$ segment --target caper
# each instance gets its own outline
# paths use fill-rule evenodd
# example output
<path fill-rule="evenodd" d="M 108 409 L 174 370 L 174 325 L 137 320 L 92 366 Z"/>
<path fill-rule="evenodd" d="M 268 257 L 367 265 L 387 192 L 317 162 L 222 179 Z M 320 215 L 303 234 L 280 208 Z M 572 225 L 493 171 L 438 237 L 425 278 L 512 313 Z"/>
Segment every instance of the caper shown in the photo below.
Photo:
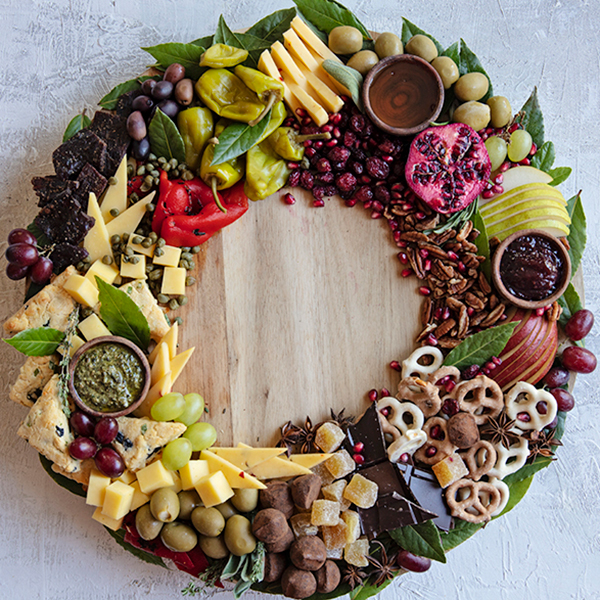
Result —
<path fill-rule="evenodd" d="M 153 266 L 151 264 L 147 264 L 145 268 L 145 272 L 148 276 L 153 269 Z"/>
<path fill-rule="evenodd" d="M 454 93 L 459 100 L 466 101 L 477 101 L 484 97 L 489 88 L 489 79 L 482 73 L 476 72 L 472 72 L 464 75 L 459 78 L 454 87 Z"/>
<path fill-rule="evenodd" d="M 146 171 L 146 169 L 144 165 L 141 165 L 137 170 L 136 175 L 139 176 L 145 175 Z"/>
<path fill-rule="evenodd" d="M 162 165 L 162 167 L 163 171 L 167 172 L 171 171 L 172 167 L 169 163 L 166 163 Z"/>
<path fill-rule="evenodd" d="M 111 208 L 109 212 L 109 213 L 112 217 L 116 217 L 119 216 L 120 212 L 118 208 Z"/>
<path fill-rule="evenodd" d="M 147 249 L 151 247 L 152 245 L 152 240 L 149 238 L 145 238 L 141 243 L 142 247 L 143 247 Z"/>
<path fill-rule="evenodd" d="M 113 260 L 111 256 L 109 255 L 104 255 L 102 258 L 102 263 L 106 265 L 111 265 L 113 262 Z"/>
<path fill-rule="evenodd" d="M 163 164 L 167 163 L 167 159 L 166 158 L 161 156 L 156 159 L 157 161 L 160 165 L 165 165 Z"/>
<path fill-rule="evenodd" d="M 156 242 L 158 248 L 161 248 L 166 245 L 166 241 L 162 238 L 158 238 Z M 155 252 L 156 254 L 156 251 Z"/>
<path fill-rule="evenodd" d="M 148 160 L 153 162 L 157 160 L 157 156 L 153 153 L 150 153 L 148 156 Z"/>
<path fill-rule="evenodd" d="M 148 183 L 145 180 L 140 187 L 140 191 L 145 192 L 143 193 L 148 192 L 152 189 L 152 182 Z M 133 195 L 133 193 L 131 197 L 130 195 L 130 199 L 131 203 L 135 203 L 137 202 L 139 198 L 134 200 Z"/>
<path fill-rule="evenodd" d="M 148 276 L 151 281 L 155 281 L 159 280 L 162 276 L 162 270 L 160 269 L 154 269 L 152 270 L 151 270 Z"/>
<path fill-rule="evenodd" d="M 118 179 L 114 176 L 112 176 L 108 178 L 108 184 L 112 186 L 112 185 L 116 185 L 118 183 Z"/>
<path fill-rule="evenodd" d="M 164 251 L 157 243 L 157 246 L 154 251 L 154 256 L 155 256 L 159 257 L 164 255 Z"/>
<path fill-rule="evenodd" d="M 178 494 L 180 505 L 179 519 L 189 520 L 191 519 L 191 515 L 194 509 L 202 505 L 201 499 L 195 489 L 182 491 Z"/>
<path fill-rule="evenodd" d="M 163 522 L 156 519 L 151 512 L 149 504 L 145 504 L 137 510 L 135 522 L 137 531 L 142 539 L 147 540 L 152 540 L 158 537 L 163 526 Z"/>
<path fill-rule="evenodd" d="M 418 56 L 422 58 L 428 62 L 432 62 L 438 55 L 438 51 L 433 41 L 428 37 L 421 34 L 417 34 L 408 41 L 405 46 L 405 51 L 410 54 Z"/>
<path fill-rule="evenodd" d="M 173 169 L 177 168 L 179 163 L 177 159 L 175 158 L 171 158 L 169 162 L 169 163 Z"/>
<path fill-rule="evenodd" d="M 150 509 L 154 517 L 160 521 L 165 522 L 171 522 L 175 520 L 179 514 L 180 509 L 179 498 L 172 488 L 162 488 L 156 491 L 155 491 L 150 500 Z"/>
<path fill-rule="evenodd" d="M 171 299 L 170 301 L 169 299 L 168 305 L 171 310 L 176 310 L 179 308 L 179 304 L 177 300 L 175 299 Z"/>
<path fill-rule="evenodd" d="M 195 267 L 195 262 L 192 260 L 188 260 L 187 263 L 187 270 L 193 270 Z"/>
<path fill-rule="evenodd" d="M 189 287 L 190 286 L 194 285 L 196 283 L 196 279 L 195 278 L 191 276 L 187 276 L 185 280 L 185 286 Z"/>
<path fill-rule="evenodd" d="M 127 257 L 131 257 L 135 254 L 134 249 L 129 246 L 125 248 L 125 254 Z"/>
<path fill-rule="evenodd" d="M 214 507 L 223 515 L 226 520 L 234 515 L 238 514 L 230 501 L 226 501 Z"/>
<path fill-rule="evenodd" d="M 170 299 L 169 296 L 166 295 L 161 293 L 162 294 L 158 294 L 157 299 L 160 304 L 166 304 L 168 303 Z"/>
<path fill-rule="evenodd" d="M 134 256 L 130 258 L 130 262 L 135 265 L 136 263 L 137 265 L 140 261 L 140 257 L 138 256 Z"/>
<path fill-rule="evenodd" d="M 229 556 L 229 552 L 222 536 L 216 537 L 209 537 L 200 535 L 199 540 L 199 545 L 204 554 L 210 558 L 217 559 L 222 559 Z"/>
<path fill-rule="evenodd" d="M 183 172 L 182 179 L 185 181 L 189 181 L 193 179 L 194 177 L 194 173 L 191 171 L 187 170 Z"/>
<path fill-rule="evenodd" d="M 403 53 L 403 45 L 401 39 L 396 34 L 389 32 L 384 32 L 379 35 L 375 41 L 375 51 L 380 59 L 401 54 Z"/>
<path fill-rule="evenodd" d="M 203 507 L 196 507 L 191 514 L 191 519 L 194 526 L 197 531 L 204 536 L 212 537 L 216 537 L 220 535 L 225 527 L 225 519 L 221 512 L 214 507 L 207 508 Z"/>
<path fill-rule="evenodd" d="M 252 533 L 251 524 L 247 518 L 241 515 L 237 514 L 228 519 L 225 528 L 224 537 L 225 543 L 230 552 L 237 556 L 241 556 L 252 553 L 256 547 L 256 539 Z"/>
<path fill-rule="evenodd" d="M 145 183 L 149 185 L 153 185 L 154 181 L 153 177 L 151 175 L 147 175 L 144 179 L 144 183 Z"/>
<path fill-rule="evenodd" d="M 119 234 L 113 234 L 110 239 L 110 243 L 114 245 L 116 244 L 120 244 L 121 242 L 121 236 L 117 235 Z"/>
<path fill-rule="evenodd" d="M 368 50 L 363 50 L 353 55 L 346 65 L 360 72 L 364 77 L 368 72 L 379 60 L 379 59 L 375 52 Z"/>
<path fill-rule="evenodd" d="M 328 43 L 329 47 L 334 53 L 344 55 L 349 54 L 353 54 L 361 50 L 363 43 L 363 37 L 361 33 L 357 28 L 350 26 L 338 26 L 331 30 L 329 34 Z"/>
<path fill-rule="evenodd" d="M 198 254 L 200 251 L 200 246 L 193 246 L 191 250 L 193 254 Z"/>
<path fill-rule="evenodd" d="M 158 177 L 160 177 L 160 172 L 158 170 L 154 169 L 150 171 L 150 175 L 155 178 Z"/>
<path fill-rule="evenodd" d="M 154 203 L 147 203 L 145 207 L 146 212 L 154 212 L 154 211 L 156 207 Z"/>
<path fill-rule="evenodd" d="M 129 239 L 129 234 L 127 233 L 123 233 L 121 237 L 123 242 L 126 243 L 127 243 Z"/>
<path fill-rule="evenodd" d="M 449 89 L 459 78 L 459 71 L 455 62 L 452 58 L 445 56 L 441 56 L 434 59 L 431 64 L 439 74 L 445 89 Z"/>
<path fill-rule="evenodd" d="M 158 235 L 153 231 L 151 233 L 150 231 L 148 238 L 153 242 L 151 243 L 156 243 L 158 239 Z"/>
<path fill-rule="evenodd" d="M 141 236 L 137 235 L 135 235 L 132 240 L 132 243 L 139 245 L 143 240 L 143 238 Z"/>
<path fill-rule="evenodd" d="M 183 251 L 180 257 L 186 260 L 191 260 L 193 259 L 193 255 L 189 252 L 189 249 L 186 250 L 188 251 Z"/>
<path fill-rule="evenodd" d="M 237 489 L 234 491 L 234 495 L 231 499 L 231 502 L 235 508 L 241 512 L 249 512 L 255 509 L 258 503 L 258 490 L 254 489 Z"/>
<path fill-rule="evenodd" d="M 178 296 L 177 301 L 179 305 L 179 306 L 183 306 L 187 304 L 188 300 L 187 296 L 183 295 L 179 295 L 181 296 Z"/>
<path fill-rule="evenodd" d="M 459 106 L 454 112 L 453 117 L 453 121 L 463 123 L 471 127 L 476 131 L 479 131 L 485 128 L 489 124 L 491 116 L 490 106 L 474 101 L 469 101 Z"/>
<path fill-rule="evenodd" d="M 500 96 L 493 96 L 487 100 L 487 104 L 490 108 L 491 112 L 491 125 L 495 128 L 502 128 L 509 124 L 512 117 L 512 111 L 510 103 L 506 97 Z"/>
<path fill-rule="evenodd" d="M 186 524 L 179 522 L 166 523 L 160 534 L 161 540 L 167 548 L 175 552 L 188 552 L 197 546 L 198 541 L 198 537 L 193 528 Z"/>

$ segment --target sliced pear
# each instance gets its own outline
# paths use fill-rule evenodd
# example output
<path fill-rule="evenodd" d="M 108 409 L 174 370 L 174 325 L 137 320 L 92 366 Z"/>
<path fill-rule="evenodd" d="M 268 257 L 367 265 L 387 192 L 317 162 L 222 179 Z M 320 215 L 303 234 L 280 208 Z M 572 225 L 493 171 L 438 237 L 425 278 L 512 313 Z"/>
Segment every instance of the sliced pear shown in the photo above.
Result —
<path fill-rule="evenodd" d="M 485 213 L 490 214 L 499 210 L 510 207 L 517 202 L 537 197 L 543 197 L 552 198 L 558 201 L 566 207 L 567 202 L 560 191 L 553 187 L 545 184 L 526 184 L 501 195 L 490 201 L 481 207 L 481 214 Z"/>
<path fill-rule="evenodd" d="M 540 183 L 549 184 L 553 178 L 545 172 L 530 166 L 519 166 L 510 169 L 503 174 L 503 180 L 502 185 L 505 193 L 523 185 L 535 183 Z M 480 197 L 479 201 L 481 206 L 487 203 L 492 199 L 487 200 Z"/>
<path fill-rule="evenodd" d="M 569 232 L 569 227 L 564 223 L 556 219 L 541 218 L 538 218 L 526 221 L 522 221 L 517 225 L 511 227 L 500 231 L 495 228 L 492 228 L 487 232 L 489 236 L 495 236 L 501 241 L 508 237 L 510 235 L 518 231 L 526 229 L 540 229 L 556 237 L 561 237 L 568 236 Z"/>
<path fill-rule="evenodd" d="M 484 221 L 491 222 L 503 219 L 518 212 L 522 212 L 526 208 L 532 208 L 530 209 L 550 207 L 551 208 L 557 208 L 563 211 L 568 215 L 567 208 L 561 201 L 554 197 L 542 196 L 536 196 L 532 198 L 520 198 L 510 205 L 497 210 L 481 212 Z"/>
<path fill-rule="evenodd" d="M 486 230 L 497 229 L 504 229 L 534 219 L 542 219 L 546 217 L 552 219 L 557 219 L 563 222 L 568 226 L 570 225 L 570 218 L 565 208 L 561 206 L 549 205 L 536 205 L 534 202 L 533 205 L 516 208 L 515 212 L 509 213 L 503 213 L 494 218 L 485 218 Z"/>

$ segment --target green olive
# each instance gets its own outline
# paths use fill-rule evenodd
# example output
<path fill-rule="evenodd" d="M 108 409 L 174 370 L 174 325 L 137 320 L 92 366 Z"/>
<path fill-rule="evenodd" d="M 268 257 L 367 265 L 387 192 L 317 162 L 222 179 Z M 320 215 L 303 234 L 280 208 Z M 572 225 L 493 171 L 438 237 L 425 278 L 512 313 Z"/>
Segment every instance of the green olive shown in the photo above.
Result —
<path fill-rule="evenodd" d="M 223 516 L 226 520 L 233 516 L 233 515 L 238 514 L 234 507 L 229 500 L 223 503 L 215 506 L 215 507 Z"/>
<path fill-rule="evenodd" d="M 197 546 L 198 541 L 198 537 L 193 528 L 186 524 L 177 521 L 165 524 L 161 532 L 161 540 L 167 548 L 175 552 L 188 552 Z"/>
<path fill-rule="evenodd" d="M 405 52 L 422 58 L 428 62 L 432 62 L 438 55 L 438 51 L 433 41 L 428 37 L 421 34 L 417 34 L 408 41 L 405 46 Z"/>
<path fill-rule="evenodd" d="M 199 545 L 204 554 L 210 558 L 217 559 L 225 558 L 229 555 L 229 551 L 226 546 L 222 536 L 216 537 L 199 536 Z"/>
<path fill-rule="evenodd" d="M 178 517 L 180 510 L 180 505 L 178 496 L 172 488 L 162 488 L 156 491 L 155 491 L 150 500 L 150 509 L 154 517 L 160 521 L 165 522 L 172 522 Z"/>
<path fill-rule="evenodd" d="M 379 58 L 375 52 L 368 50 L 363 50 L 353 55 L 346 65 L 360 72 L 364 77 L 368 72 L 379 60 Z"/>
<path fill-rule="evenodd" d="M 476 131 L 479 131 L 487 127 L 490 121 L 491 112 L 489 106 L 475 101 L 470 101 L 461 105 L 454 111 L 453 120 L 455 122 L 463 123 L 471 127 Z"/>
<path fill-rule="evenodd" d="M 186 491 L 182 491 L 178 494 L 180 505 L 179 519 L 190 520 L 193 510 L 198 507 L 202 506 L 202 503 L 198 494 L 194 489 Z"/>
<path fill-rule="evenodd" d="M 163 522 L 155 519 L 150 510 L 149 504 L 145 504 L 138 509 L 135 520 L 136 528 L 141 538 L 148 541 L 156 538 L 160 533 L 163 526 Z"/>
<path fill-rule="evenodd" d="M 512 117 L 512 111 L 510 103 L 506 97 L 500 96 L 494 96 L 488 99 L 487 103 L 491 110 L 491 125 L 496 128 L 502 128 L 509 124 Z"/>
<path fill-rule="evenodd" d="M 477 101 L 484 97 L 489 88 L 489 79 L 482 73 L 476 72 L 472 72 L 464 75 L 459 78 L 454 87 L 454 93 L 459 100 L 466 101 Z"/>
<path fill-rule="evenodd" d="M 234 491 L 234 495 L 231 499 L 231 502 L 236 509 L 243 513 L 249 512 L 255 509 L 258 503 L 258 490 L 254 489 L 237 489 Z"/>
<path fill-rule="evenodd" d="M 363 37 L 360 31 L 354 27 L 350 26 L 337 26 L 329 33 L 328 44 L 332 52 L 343 55 L 356 53 L 361 50 L 363 43 Z"/>
<path fill-rule="evenodd" d="M 225 519 L 221 513 L 214 507 L 209 508 L 199 507 L 193 510 L 191 514 L 191 519 L 196 530 L 204 536 L 211 537 L 216 537 L 220 535 L 225 527 Z"/>
<path fill-rule="evenodd" d="M 241 556 L 252 553 L 256 546 L 256 539 L 252 533 L 252 527 L 250 521 L 245 517 L 241 515 L 234 515 L 226 523 L 224 535 L 225 544 L 231 553 L 237 556 Z"/>
<path fill-rule="evenodd" d="M 396 34 L 389 32 L 384 32 L 379 35 L 375 41 L 375 51 L 380 59 L 401 54 L 403 53 L 403 45 L 401 39 Z"/>
<path fill-rule="evenodd" d="M 434 59 L 431 64 L 439 74 L 445 89 L 449 89 L 459 78 L 459 71 L 456 64 L 452 58 L 445 56 L 441 56 Z"/>

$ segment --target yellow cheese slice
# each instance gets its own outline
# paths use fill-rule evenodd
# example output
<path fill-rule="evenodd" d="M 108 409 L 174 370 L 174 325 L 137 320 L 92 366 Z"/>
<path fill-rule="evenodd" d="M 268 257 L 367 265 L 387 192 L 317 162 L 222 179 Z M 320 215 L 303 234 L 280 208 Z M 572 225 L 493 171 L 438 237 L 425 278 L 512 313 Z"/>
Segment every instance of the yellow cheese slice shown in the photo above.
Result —
<path fill-rule="evenodd" d="M 98 337 L 109 336 L 112 334 L 105 325 L 95 313 L 92 313 L 91 315 L 79 323 L 78 328 L 87 341 L 89 341 Z"/>
<path fill-rule="evenodd" d="M 209 470 L 214 473 L 219 471 L 223 473 L 232 489 L 266 489 L 266 486 L 259 481 L 254 477 L 248 474 L 230 462 L 221 458 L 214 453 L 208 450 L 203 450 L 200 455 L 200 459 L 208 461 Z"/>
<path fill-rule="evenodd" d="M 181 373 L 183 369 L 189 360 L 195 349 L 195 347 L 193 347 L 181 353 L 171 360 L 170 365 L 172 384 L 173 385 Z"/>
<path fill-rule="evenodd" d="M 115 218 L 109 213 L 113 209 L 117 209 L 121 215 L 127 208 L 127 157 L 125 154 L 113 178 L 117 181 L 113 184 L 109 184 L 101 202 L 101 210 L 105 223 L 107 223 Z"/>
<path fill-rule="evenodd" d="M 107 224 L 106 224 L 109 240 L 112 235 L 121 235 L 124 233 L 133 233 L 137 228 L 146 211 L 146 207 L 154 198 L 155 192 L 152 192 L 128 208 L 122 213 Z"/>
<path fill-rule="evenodd" d="M 328 121 L 329 117 L 325 109 L 319 104 L 301 87 L 293 82 L 289 80 L 288 85 L 292 93 L 302 105 L 316 124 L 319 126 L 325 125 Z"/>
<path fill-rule="evenodd" d="M 228 461 L 243 470 L 248 470 L 263 462 L 280 455 L 285 452 L 285 448 L 251 448 L 240 447 L 236 448 L 213 448 L 212 451 L 218 456 Z"/>
<path fill-rule="evenodd" d="M 140 418 L 144 417 L 151 418 L 151 409 L 154 403 L 161 397 L 171 391 L 172 383 L 171 376 L 171 372 L 169 371 L 157 382 L 150 388 L 146 397 L 140 406 L 133 413 L 136 417 Z"/>
<path fill-rule="evenodd" d="M 91 469 L 86 498 L 86 504 L 94 506 L 100 507 L 104 504 L 105 491 L 111 482 L 110 478 L 102 474 L 97 469 Z"/>
<path fill-rule="evenodd" d="M 123 518 L 119 519 L 114 519 L 102 514 L 102 507 L 97 507 L 91 518 L 100 523 L 110 529 L 116 531 L 122 527 Z"/>
<path fill-rule="evenodd" d="M 319 66 L 315 74 L 323 81 L 332 89 L 337 90 L 338 94 L 346 95 L 350 97 L 351 93 L 347 88 L 326 72 L 322 65 L 324 59 L 311 48 L 308 48 L 309 52 L 317 62 L 318 62 Z"/>
<path fill-rule="evenodd" d="M 264 480 L 280 478 L 294 477 L 299 475 L 312 474 L 308 468 L 284 458 L 276 457 L 260 464 L 250 469 L 250 473 L 259 479 Z"/>
<path fill-rule="evenodd" d="M 158 352 L 154 361 L 152 364 L 151 373 L 151 386 L 155 385 L 158 381 L 164 377 L 170 370 L 169 350 L 167 344 L 163 342 L 159 344 Z"/>
<path fill-rule="evenodd" d="M 95 219 L 95 224 L 89 231 L 85 237 L 83 245 L 89 254 L 89 260 L 93 262 L 107 255 L 112 258 L 113 255 L 110 241 L 110 237 L 99 206 L 95 194 L 90 193 L 88 204 L 88 215 Z"/>
<path fill-rule="evenodd" d="M 106 487 L 104 502 L 102 508 L 103 515 L 115 520 L 121 519 L 127 515 L 130 511 L 134 493 L 134 488 L 118 480 Z"/>
<path fill-rule="evenodd" d="M 126 484 L 131 485 L 135 480 L 136 482 L 136 474 L 131 471 L 127 469 L 122 473 L 123 474 L 116 479 Z"/>
<path fill-rule="evenodd" d="M 292 454 L 290 457 L 290 461 L 303 466 L 309 469 L 311 469 L 325 461 L 333 455 L 325 453 L 313 453 L 309 454 Z"/>
<path fill-rule="evenodd" d="M 87 279 L 80 275 L 72 273 L 62 287 L 80 304 L 92 308 L 98 303 L 98 297 L 99 293 L 97 288 Z"/>
<path fill-rule="evenodd" d="M 162 252 L 161 256 L 154 256 L 153 261 L 154 264 L 169 267 L 178 267 L 180 258 L 182 253 L 181 248 L 166 245 L 161 248 Z"/>
<path fill-rule="evenodd" d="M 283 76 L 287 75 L 295 83 L 301 85 L 305 82 L 305 78 L 289 53 L 285 48 L 282 43 L 278 41 L 271 45 L 271 54 L 279 70 L 283 71 Z"/>
<path fill-rule="evenodd" d="M 101 259 L 97 259 L 90 267 L 84 276 L 90 280 L 93 285 L 97 288 L 96 276 L 101 277 L 99 278 L 111 285 L 115 282 L 119 273 L 117 267 L 113 264 L 108 265 L 103 263 Z"/>
<path fill-rule="evenodd" d="M 290 22 L 293 29 L 309 48 L 324 59 L 330 59 L 341 63 L 341 61 L 319 38 L 298 15 Z"/>
<path fill-rule="evenodd" d="M 337 113 L 343 108 L 344 103 L 340 96 L 338 95 L 320 79 L 315 74 L 304 67 L 300 67 L 312 91 L 311 95 L 316 95 L 316 98 L 323 107 L 330 113 Z"/>
<path fill-rule="evenodd" d="M 173 324 L 154 349 L 149 356 L 149 361 L 152 365 L 158 352 L 159 345 L 164 342 L 166 343 L 169 349 L 169 359 L 171 360 L 175 357 L 177 353 L 178 339 L 178 323 L 174 322 Z"/>
<path fill-rule="evenodd" d="M 264 73 L 282 82 L 284 87 L 284 98 L 285 102 L 297 119 L 302 120 L 296 109 L 301 109 L 302 106 L 289 89 L 279 71 L 277 66 L 273 60 L 269 50 L 264 50 L 259 59 L 258 68 Z"/>
<path fill-rule="evenodd" d="M 208 464 L 208 462 L 203 460 L 190 460 L 186 465 L 179 470 L 179 473 L 181 480 L 183 490 L 189 490 L 195 487 L 202 478 L 207 476 L 210 474 Z"/>
<path fill-rule="evenodd" d="M 304 43 L 293 29 L 290 29 L 283 34 L 284 45 L 298 66 L 303 65 L 312 72 L 315 72 L 320 64 L 310 52 Z"/>
<path fill-rule="evenodd" d="M 136 480 L 129 485 L 134 488 L 134 493 L 130 510 L 133 511 L 150 501 L 150 496 L 142 492 L 140 488 L 139 482 Z"/>
<path fill-rule="evenodd" d="M 164 267 L 161 289 L 161 293 L 167 295 L 185 295 L 185 289 L 186 269 L 181 267 Z"/>
<path fill-rule="evenodd" d="M 141 254 L 135 255 L 131 258 L 136 258 L 138 259 L 136 263 L 129 261 L 121 260 L 120 274 L 122 277 L 139 280 L 143 280 L 147 279 L 146 270 L 146 256 Z"/>
<path fill-rule="evenodd" d="M 140 244 L 136 244 L 132 242 L 134 236 L 130 236 L 128 242 L 127 246 L 133 249 L 135 253 L 142 254 L 152 258 L 157 244 L 152 244 L 147 248 Z"/>

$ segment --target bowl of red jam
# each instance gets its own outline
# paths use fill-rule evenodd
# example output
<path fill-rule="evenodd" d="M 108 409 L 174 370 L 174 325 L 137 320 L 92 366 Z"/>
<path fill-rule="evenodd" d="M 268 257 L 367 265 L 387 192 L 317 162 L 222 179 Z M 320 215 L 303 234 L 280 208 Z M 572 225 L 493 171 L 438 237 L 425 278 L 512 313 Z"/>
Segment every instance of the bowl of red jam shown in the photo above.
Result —
<path fill-rule="evenodd" d="M 500 243 L 492 259 L 492 272 L 493 282 L 499 294 L 506 300 L 512 304 L 525 309 L 536 309 L 549 306 L 560 298 L 566 289 L 571 279 L 571 262 L 567 249 L 557 237 L 538 229 L 530 229 L 516 232 Z"/>

